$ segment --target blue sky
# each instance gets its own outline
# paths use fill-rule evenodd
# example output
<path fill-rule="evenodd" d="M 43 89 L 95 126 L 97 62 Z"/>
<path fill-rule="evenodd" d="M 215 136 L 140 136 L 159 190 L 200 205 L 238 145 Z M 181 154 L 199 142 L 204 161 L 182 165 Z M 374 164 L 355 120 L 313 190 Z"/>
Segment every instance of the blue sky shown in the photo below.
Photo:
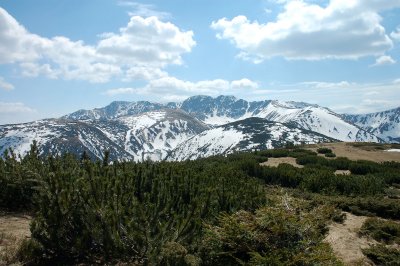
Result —
<path fill-rule="evenodd" d="M 56 117 L 77 110 L 104 106 L 115 100 L 137 101 L 144 100 L 161 102 L 180 101 L 192 95 L 231 95 L 249 100 L 271 99 L 301 101 L 320 104 L 340 113 L 363 113 L 380 111 L 400 106 L 400 0 L 194 0 L 190 1 L 178 0 L 131 1 L 125 0 L 34 0 L 1 0 L 0 5 L 0 124 L 24 122 L 43 118 Z"/>

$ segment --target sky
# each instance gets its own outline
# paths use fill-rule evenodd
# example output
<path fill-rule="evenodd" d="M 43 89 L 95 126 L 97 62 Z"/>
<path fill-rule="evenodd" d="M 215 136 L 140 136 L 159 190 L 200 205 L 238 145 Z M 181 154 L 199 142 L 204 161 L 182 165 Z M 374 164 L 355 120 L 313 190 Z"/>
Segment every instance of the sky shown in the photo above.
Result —
<path fill-rule="evenodd" d="M 27 122 L 38 119 L 57 117 L 82 109 L 89 109 L 106 106 L 113 101 L 127 101 L 178 102 L 194 95 L 231 95 L 251 101 L 264 100 L 302 101 L 327 107 L 339 113 L 369 113 L 400 107 L 400 0 L 167 0 L 146 0 L 141 1 L 115 0 L 0 0 L 0 124 Z"/>

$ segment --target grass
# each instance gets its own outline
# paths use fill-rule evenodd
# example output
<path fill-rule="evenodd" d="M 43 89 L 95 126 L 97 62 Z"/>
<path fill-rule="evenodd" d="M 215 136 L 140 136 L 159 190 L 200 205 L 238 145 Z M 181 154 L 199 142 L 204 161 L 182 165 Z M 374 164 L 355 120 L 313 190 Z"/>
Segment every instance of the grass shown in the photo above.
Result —
<path fill-rule="evenodd" d="M 0 265 L 8 265 L 12 264 L 14 265 L 18 265 L 19 261 L 18 257 L 19 249 L 19 248 L 21 244 L 21 240 L 10 234 L 2 233 L 0 233 Z"/>

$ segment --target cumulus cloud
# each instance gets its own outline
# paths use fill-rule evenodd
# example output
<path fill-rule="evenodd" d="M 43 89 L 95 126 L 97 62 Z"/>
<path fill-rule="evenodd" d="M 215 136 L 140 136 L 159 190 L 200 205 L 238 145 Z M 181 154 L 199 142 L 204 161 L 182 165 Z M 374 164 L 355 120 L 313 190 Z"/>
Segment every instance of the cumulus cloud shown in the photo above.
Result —
<path fill-rule="evenodd" d="M 196 43 L 193 39 L 193 31 L 182 32 L 178 27 L 171 23 L 167 22 L 162 22 L 156 17 L 143 18 L 138 16 L 133 16 L 130 20 L 127 26 L 120 29 L 119 34 L 110 34 L 99 42 L 97 46 L 97 51 L 101 54 L 112 57 L 115 61 L 122 62 L 126 64 L 134 64 L 157 65 L 163 66 L 169 64 L 182 64 L 181 54 L 189 52 Z"/>
<path fill-rule="evenodd" d="M 375 64 L 371 65 L 373 66 L 377 66 L 390 65 L 397 63 L 396 62 L 392 57 L 388 56 L 384 55 L 386 56 L 381 56 L 377 58 Z"/>
<path fill-rule="evenodd" d="M 384 28 L 381 24 L 382 17 L 378 13 L 383 10 L 400 7 L 400 2 L 396 0 L 330 0 L 326 7 L 300 0 L 294 1 L 279 1 L 284 4 L 283 9 L 274 22 L 262 23 L 251 21 L 246 16 L 237 16 L 230 20 L 225 18 L 212 22 L 211 27 L 217 31 L 217 38 L 230 40 L 240 51 L 239 57 L 252 60 L 256 63 L 275 56 L 280 56 L 290 59 L 297 59 L 318 60 L 330 58 L 341 59 L 355 59 L 365 56 L 380 56 L 393 47 L 393 42 L 386 33 Z"/>
<path fill-rule="evenodd" d="M 51 78 L 58 78 L 80 80 L 85 80 L 97 83 L 107 82 L 114 77 L 120 77 L 130 80 L 137 78 L 146 79 L 164 76 L 162 69 L 171 64 L 183 64 L 182 54 L 189 53 L 196 44 L 194 40 L 192 31 L 182 31 L 174 24 L 167 22 L 163 22 L 156 17 L 148 17 L 132 16 L 126 27 L 121 27 L 117 33 L 106 33 L 102 34 L 97 44 L 93 45 L 86 44 L 82 41 L 74 41 L 62 36 L 57 36 L 50 39 L 29 32 L 21 25 L 5 10 L 0 7 L 0 64 L 9 64 L 18 63 L 24 76 L 35 77 L 41 75 Z M 142 69 L 144 73 L 139 73 Z"/>
<path fill-rule="evenodd" d="M 4 78 L 0 76 L 0 89 L 9 90 L 13 90 L 14 88 L 14 86 L 10 83 L 4 80 Z"/>
<path fill-rule="evenodd" d="M 162 95 L 162 100 L 183 99 L 195 95 L 201 94 L 214 96 L 222 94 L 230 93 L 234 90 L 243 89 L 254 89 L 258 88 L 258 84 L 255 82 L 245 78 L 240 80 L 229 81 L 222 79 L 208 80 L 204 80 L 196 82 L 185 81 L 171 76 L 167 76 L 149 81 L 148 84 L 143 87 L 137 88 L 119 88 L 107 90 L 104 94 L 107 95 L 112 96 L 124 94 L 133 94 L 153 96 L 158 95 Z"/>

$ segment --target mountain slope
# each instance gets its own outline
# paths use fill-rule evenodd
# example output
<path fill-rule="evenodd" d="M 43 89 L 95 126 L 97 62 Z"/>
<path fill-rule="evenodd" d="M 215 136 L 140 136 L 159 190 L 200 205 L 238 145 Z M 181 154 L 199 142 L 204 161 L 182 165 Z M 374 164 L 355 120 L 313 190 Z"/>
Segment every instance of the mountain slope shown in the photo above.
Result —
<path fill-rule="evenodd" d="M 140 161 L 145 159 L 160 160 L 164 159 L 168 152 L 187 139 L 209 128 L 208 126 L 180 110 L 166 110 L 154 111 L 138 115 L 123 116 L 113 120 L 95 120 L 79 121 L 60 119 L 43 120 L 25 124 L 0 126 L 0 152 L 3 153 L 5 149 L 12 148 L 18 154 L 24 155 L 28 151 L 33 140 L 38 142 L 40 153 L 44 155 L 51 154 L 62 154 L 66 152 L 74 153 L 79 156 L 86 150 L 91 158 L 102 158 L 104 150 L 109 150 L 111 159 Z"/>
<path fill-rule="evenodd" d="M 78 121 L 70 121 L 62 119 L 48 119 L 24 124 L 0 126 L 0 152 L 3 153 L 7 148 L 12 148 L 16 154 L 25 155 L 30 149 L 30 145 L 35 139 L 38 143 L 39 151 L 41 155 L 61 155 L 67 152 L 79 155 L 86 151 L 91 158 L 102 158 L 104 151 L 109 150 L 111 159 L 131 159 L 130 154 L 120 147 L 101 130 L 95 126 L 90 124 Z"/>
<path fill-rule="evenodd" d="M 130 129 L 125 132 L 125 134 L 123 146 L 125 150 L 133 156 L 135 160 L 143 160 L 147 159 L 156 160 L 160 160 L 164 159 L 168 152 L 187 139 L 205 130 L 209 129 L 209 127 L 191 116 L 180 110 L 164 109 L 166 110 L 148 112 L 137 116 L 126 116 L 117 119 Z"/>
<path fill-rule="evenodd" d="M 295 144 L 306 143 L 313 143 L 334 141 L 335 140 L 314 132 L 298 128 L 296 124 L 285 124 L 274 122 L 261 118 L 248 118 L 243 120 L 216 127 L 212 129 L 203 132 L 189 139 L 181 144 L 171 152 L 167 159 L 173 161 L 177 161 L 191 159 L 195 159 L 215 155 L 232 153 L 238 151 L 245 151 L 257 149 L 270 149 L 284 146 L 289 141 Z"/>
<path fill-rule="evenodd" d="M 400 143 L 400 107 L 398 108 L 389 110 L 381 112 L 373 113 L 362 115 L 350 115 L 346 114 L 342 117 L 347 121 L 351 122 L 369 132 L 389 142 L 396 142 Z"/>

